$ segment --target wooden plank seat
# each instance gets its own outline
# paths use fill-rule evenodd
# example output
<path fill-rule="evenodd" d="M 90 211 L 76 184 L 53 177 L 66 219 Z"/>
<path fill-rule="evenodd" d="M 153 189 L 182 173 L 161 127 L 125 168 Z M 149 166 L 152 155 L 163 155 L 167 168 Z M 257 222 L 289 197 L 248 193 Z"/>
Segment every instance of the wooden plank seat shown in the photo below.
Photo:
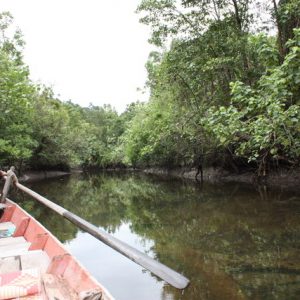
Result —
<path fill-rule="evenodd" d="M 26 239 L 22 236 L 18 237 L 10 237 L 0 238 L 0 248 L 1 246 L 17 244 L 26 242 Z"/>
<path fill-rule="evenodd" d="M 50 260 L 48 256 L 44 251 L 39 250 L 35 250 L 33 251 L 28 251 L 21 255 L 4 257 L 0 258 L 0 274 L 4 274 L 10 272 L 14 272 L 28 269 L 37 268 L 39 269 L 41 273 L 45 273 L 50 263 Z"/>
<path fill-rule="evenodd" d="M 50 259 L 46 253 L 44 251 L 40 250 L 32 250 L 34 251 L 29 251 L 26 253 L 20 256 L 20 260 L 21 270 L 25 269 L 38 268 L 41 274 L 46 273 L 47 270 L 50 263 Z"/>
<path fill-rule="evenodd" d="M 28 250 L 31 244 L 32 243 L 26 242 L 22 243 L 16 244 L 1 246 L 0 249 L 0 258 L 12 256 L 15 256 L 25 254 Z"/>

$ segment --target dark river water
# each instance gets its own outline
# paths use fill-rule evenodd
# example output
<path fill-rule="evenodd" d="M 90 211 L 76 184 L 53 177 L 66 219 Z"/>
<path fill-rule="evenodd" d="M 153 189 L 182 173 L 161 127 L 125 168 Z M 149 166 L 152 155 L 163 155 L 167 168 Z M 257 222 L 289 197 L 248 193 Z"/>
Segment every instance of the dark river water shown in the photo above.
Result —
<path fill-rule="evenodd" d="M 31 200 L 18 193 L 18 202 L 62 241 L 73 255 L 119 300 L 172 300 L 187 299 L 191 300 L 212 299 L 222 300 L 227 299 L 300 299 L 300 191 L 290 191 L 230 183 L 215 185 L 206 183 L 202 185 L 171 179 L 164 179 L 137 174 L 103 173 L 95 175 L 79 175 L 27 184 L 39 193 L 131 245 L 139 249 L 186 276 L 191 280 L 190 286 L 184 291 L 176 290 L 152 274 L 86 233 L 79 230 L 72 224 Z"/>

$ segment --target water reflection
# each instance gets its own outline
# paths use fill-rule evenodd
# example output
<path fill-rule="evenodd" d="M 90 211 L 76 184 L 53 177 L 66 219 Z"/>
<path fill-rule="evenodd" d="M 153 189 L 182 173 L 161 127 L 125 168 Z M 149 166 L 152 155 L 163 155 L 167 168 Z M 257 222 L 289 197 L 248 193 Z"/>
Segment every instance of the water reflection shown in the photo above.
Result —
<path fill-rule="evenodd" d="M 33 201 L 19 199 L 24 207 L 29 211 L 67 245 L 70 249 L 94 275 L 98 279 L 106 285 L 117 299 L 249 299 L 299 299 L 300 291 L 300 199 L 297 192 L 275 191 L 236 184 L 216 185 L 204 184 L 202 188 L 197 185 L 180 181 L 159 179 L 140 175 L 108 173 L 104 174 L 75 176 L 32 184 L 32 188 L 52 200 L 134 246 L 146 252 L 191 279 L 191 285 L 183 293 L 165 284 L 135 264 L 88 235 L 77 230 L 75 226 L 41 206 Z"/>

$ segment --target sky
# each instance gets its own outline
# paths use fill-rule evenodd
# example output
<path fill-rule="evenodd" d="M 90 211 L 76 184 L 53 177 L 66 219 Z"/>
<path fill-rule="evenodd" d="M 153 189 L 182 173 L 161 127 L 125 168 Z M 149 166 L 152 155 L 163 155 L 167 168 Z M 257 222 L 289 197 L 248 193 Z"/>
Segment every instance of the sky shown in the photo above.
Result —
<path fill-rule="evenodd" d="M 69 100 L 82 106 L 110 104 L 120 113 L 124 111 L 127 104 L 136 101 L 147 101 L 148 93 L 143 93 L 137 88 L 143 88 L 147 78 L 145 66 L 149 54 L 152 48 L 147 41 L 150 35 L 149 28 L 138 22 L 139 16 L 134 12 L 140 0 L 20 0 L 0 0 L 0 11 L 10 11 L 15 19 L 15 24 L 21 29 L 26 43 L 24 51 L 24 62 L 29 65 L 32 80 L 52 87 L 56 95 L 63 101 Z"/>

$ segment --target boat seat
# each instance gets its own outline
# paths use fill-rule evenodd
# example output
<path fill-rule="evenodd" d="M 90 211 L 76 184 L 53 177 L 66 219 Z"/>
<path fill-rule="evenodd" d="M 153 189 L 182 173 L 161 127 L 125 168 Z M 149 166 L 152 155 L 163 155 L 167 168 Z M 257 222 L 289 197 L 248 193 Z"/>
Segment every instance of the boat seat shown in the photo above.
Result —
<path fill-rule="evenodd" d="M 50 259 L 46 252 L 45 252 L 41 250 L 32 250 L 20 256 L 20 261 L 21 269 L 27 269 L 38 268 L 42 274 L 46 272 L 50 263 Z"/>
<path fill-rule="evenodd" d="M 31 244 L 32 243 L 27 242 L 23 242 L 21 243 L 4 245 L 0 246 L 0 258 L 6 257 L 13 256 L 21 255 L 27 252 Z"/>
<path fill-rule="evenodd" d="M 44 251 L 40 250 L 35 250 L 31 251 L 27 251 L 20 255 L 16 255 L 5 257 L 1 257 L 0 260 L 0 274 L 4 274 L 5 273 L 18 271 L 35 268 L 39 269 L 41 273 L 45 273 L 50 263 L 50 259 L 46 253 Z M 1 252 L 1 248 L 0 246 L 0 250 Z"/>
<path fill-rule="evenodd" d="M 26 242 L 25 238 L 22 236 L 18 237 L 11 237 L 1 238 L 0 241 L 0 247 L 2 246 L 9 245 L 18 244 Z"/>
<path fill-rule="evenodd" d="M 26 269 L 38 268 L 42 273 L 45 273 L 51 261 L 45 251 L 39 250 L 35 250 L 29 251 L 31 243 L 27 242 L 24 237 L 8 237 L 6 238 L 0 238 L 0 274 L 16 271 L 20 271 Z"/>

